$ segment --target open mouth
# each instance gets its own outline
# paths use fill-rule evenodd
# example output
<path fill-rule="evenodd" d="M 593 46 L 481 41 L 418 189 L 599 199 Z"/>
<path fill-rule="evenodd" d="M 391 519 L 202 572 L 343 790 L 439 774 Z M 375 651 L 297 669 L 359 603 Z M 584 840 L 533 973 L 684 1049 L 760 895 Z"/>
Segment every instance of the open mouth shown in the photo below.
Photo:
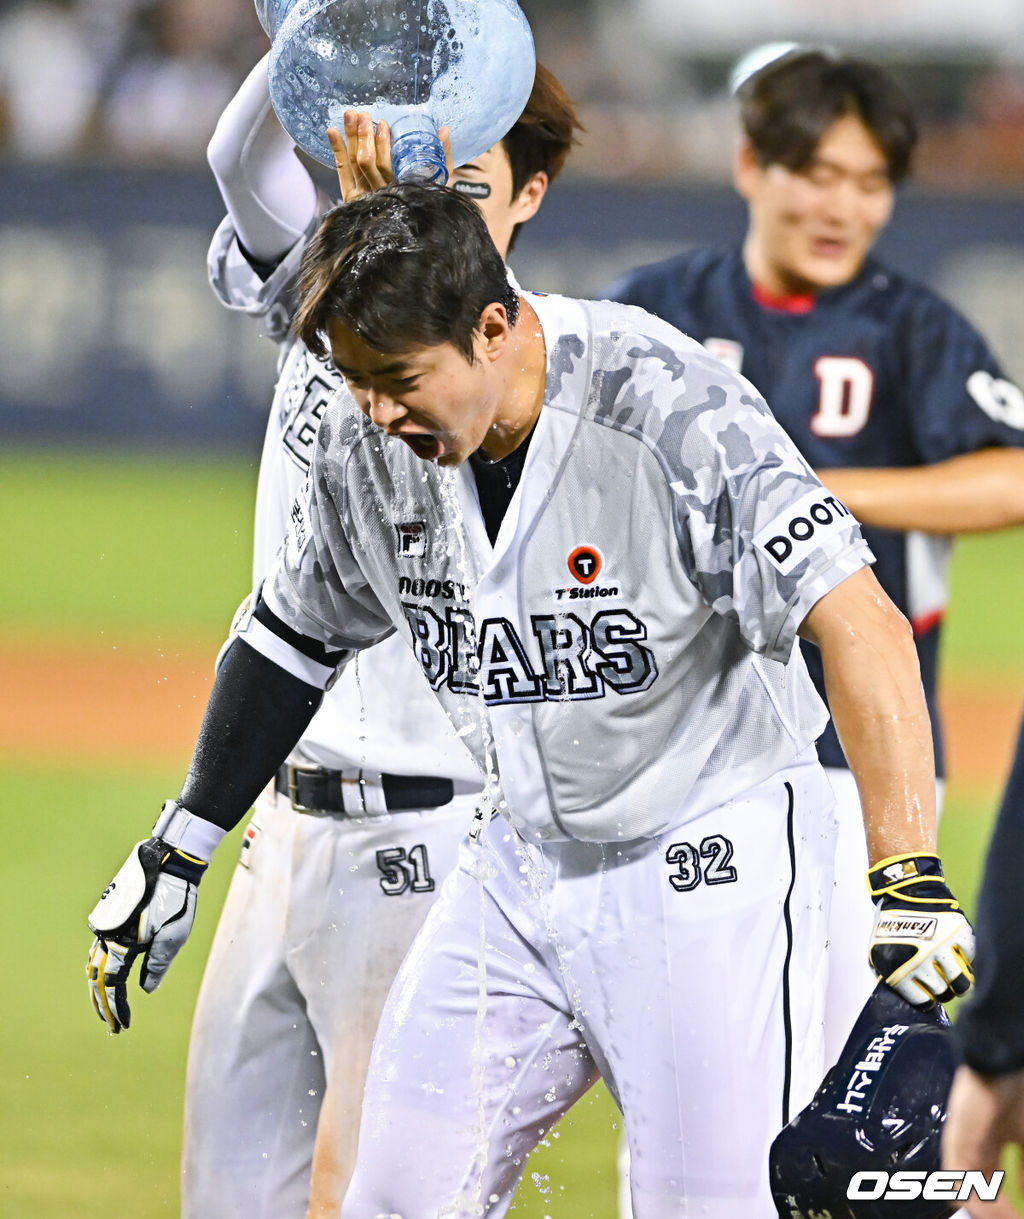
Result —
<path fill-rule="evenodd" d="M 828 238 L 818 238 L 812 243 L 816 256 L 832 259 L 843 258 L 849 250 L 849 243 L 840 239 Z"/>
<path fill-rule="evenodd" d="M 399 438 L 413 451 L 416 456 L 424 460 L 435 460 L 442 455 L 443 447 L 439 439 L 428 433 L 407 433 L 399 434 Z"/>

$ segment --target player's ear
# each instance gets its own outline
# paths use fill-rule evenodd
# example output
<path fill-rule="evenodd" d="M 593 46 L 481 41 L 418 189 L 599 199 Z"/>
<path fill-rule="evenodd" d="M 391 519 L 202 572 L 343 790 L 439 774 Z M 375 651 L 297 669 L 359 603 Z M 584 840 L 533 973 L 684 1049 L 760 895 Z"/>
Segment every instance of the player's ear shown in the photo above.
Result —
<path fill-rule="evenodd" d="M 749 201 L 754 194 L 762 169 L 752 145 L 749 140 L 742 138 L 736 144 L 733 161 L 733 184 L 740 196 Z"/>
<path fill-rule="evenodd" d="M 491 363 L 498 358 L 505 349 L 510 339 L 510 326 L 505 306 L 499 302 L 492 302 L 485 307 L 481 314 L 477 332 L 479 339 L 478 354 Z"/>
<path fill-rule="evenodd" d="M 537 171 L 529 179 L 512 202 L 512 220 L 515 225 L 524 223 L 532 218 L 539 209 L 549 184 L 549 179 L 547 173 L 543 171 Z"/>

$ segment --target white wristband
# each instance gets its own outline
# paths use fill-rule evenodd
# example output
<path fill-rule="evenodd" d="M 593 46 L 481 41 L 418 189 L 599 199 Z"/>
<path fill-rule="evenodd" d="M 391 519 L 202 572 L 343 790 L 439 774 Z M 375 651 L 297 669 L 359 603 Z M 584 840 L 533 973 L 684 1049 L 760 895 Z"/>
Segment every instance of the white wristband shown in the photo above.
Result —
<path fill-rule="evenodd" d="M 193 814 L 173 800 L 169 800 L 165 804 L 152 832 L 154 836 L 187 854 L 208 862 L 214 851 L 226 834 L 226 829 Z"/>

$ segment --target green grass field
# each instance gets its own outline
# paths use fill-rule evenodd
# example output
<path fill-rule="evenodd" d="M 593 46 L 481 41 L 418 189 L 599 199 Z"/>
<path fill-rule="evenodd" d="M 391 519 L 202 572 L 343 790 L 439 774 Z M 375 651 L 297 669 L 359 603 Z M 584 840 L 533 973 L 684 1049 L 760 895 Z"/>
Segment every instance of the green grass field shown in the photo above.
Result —
<path fill-rule="evenodd" d="M 191 1008 L 229 874 L 239 831 L 223 846 L 202 890 L 197 928 L 158 995 L 146 997 L 133 985 L 134 1028 L 125 1036 L 108 1038 L 88 1005 L 84 974 L 87 913 L 134 838 L 145 834 L 162 799 L 177 790 L 187 758 L 169 757 L 164 766 L 143 768 L 126 757 L 120 765 L 69 766 L 57 740 L 51 764 L 31 770 L 1 741 L 4 849 L 0 859 L 0 909 L 9 951 L 0 1054 L 4 1101 L 0 1114 L 0 1214 L 16 1219 L 152 1219 L 178 1213 L 177 1162 L 185 1057 Z M 236 604 L 246 590 L 255 471 L 251 463 L 146 455 L 115 461 L 92 456 L 11 451 L 0 457 L 0 508 L 8 541 L 0 598 L 0 622 L 8 641 L 51 639 L 56 650 L 75 640 L 196 640 L 214 650 Z M 946 664 L 958 677 L 979 671 L 1024 689 L 1024 644 L 1019 629 L 1024 537 L 1019 533 L 961 544 Z M 605 1096 L 583 1101 L 531 1162 L 514 1210 L 523 1219 L 613 1219 L 615 1112 Z M 977 789 L 950 788 L 942 844 L 953 886 L 968 902 L 973 896 L 1001 775 Z"/>

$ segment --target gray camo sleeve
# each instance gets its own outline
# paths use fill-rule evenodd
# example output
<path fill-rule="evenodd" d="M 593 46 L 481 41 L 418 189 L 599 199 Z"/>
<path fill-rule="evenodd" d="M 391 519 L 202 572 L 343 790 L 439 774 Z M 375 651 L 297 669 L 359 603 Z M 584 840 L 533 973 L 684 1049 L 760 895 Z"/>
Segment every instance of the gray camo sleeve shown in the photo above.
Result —
<path fill-rule="evenodd" d="M 320 211 L 310 222 L 305 233 L 287 252 L 266 280 L 261 279 L 241 250 L 230 216 L 223 219 L 215 232 L 207 256 L 208 277 L 215 296 L 225 307 L 263 321 L 263 334 L 275 341 L 283 342 L 288 336 L 297 305 L 297 275 L 305 248 L 320 222 L 320 216 L 333 202 L 321 191 L 318 198 Z"/>
<path fill-rule="evenodd" d="M 825 490 L 752 385 L 692 343 L 663 345 L 657 332 L 640 340 L 629 354 L 651 370 L 650 394 L 657 410 L 643 412 L 643 428 L 659 457 L 670 485 L 676 536 L 689 573 L 712 610 L 734 621 L 748 647 L 771 658 L 785 661 L 791 655 L 799 625 L 816 601 L 855 571 L 874 561 L 853 515 Z M 682 338 L 668 327 L 667 336 Z"/>
<path fill-rule="evenodd" d="M 394 624 L 372 588 L 357 559 L 357 547 L 346 530 L 343 493 L 339 488 L 338 475 L 344 464 L 325 460 L 323 443 L 318 444 L 308 479 L 291 512 L 288 534 L 264 588 L 264 597 L 271 611 L 296 632 L 318 640 L 331 650 L 354 652 L 378 642 L 395 632 Z"/>

